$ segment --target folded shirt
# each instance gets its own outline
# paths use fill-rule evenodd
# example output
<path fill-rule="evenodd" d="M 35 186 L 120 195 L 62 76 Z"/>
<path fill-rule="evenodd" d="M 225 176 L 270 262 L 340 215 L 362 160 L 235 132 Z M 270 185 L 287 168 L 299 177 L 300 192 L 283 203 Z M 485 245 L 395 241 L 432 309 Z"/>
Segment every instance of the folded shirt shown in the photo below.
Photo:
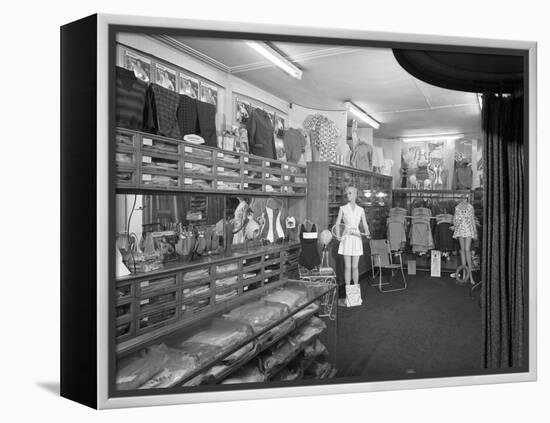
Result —
<path fill-rule="evenodd" d="M 314 316 L 310 320 L 298 329 L 291 335 L 299 344 L 303 344 L 309 342 L 312 338 L 320 333 L 326 329 L 326 324 L 320 319 Z"/>
<path fill-rule="evenodd" d="M 186 171 L 201 175 L 211 175 L 212 173 L 212 168 L 209 166 L 193 163 L 189 169 L 189 167 L 185 168 Z"/>
<path fill-rule="evenodd" d="M 298 290 L 294 290 L 287 288 L 282 288 L 284 289 L 277 290 L 263 297 L 265 301 L 280 303 L 284 304 L 291 310 L 306 302 L 307 300 L 307 296 L 306 292 Z"/>
<path fill-rule="evenodd" d="M 205 295 L 206 294 L 210 293 L 210 284 L 206 284 L 201 286 L 189 288 L 185 288 L 182 290 L 182 294 L 184 299 L 192 298 Z"/>
<path fill-rule="evenodd" d="M 183 276 L 184 283 L 185 282 L 192 281 L 207 278 L 209 277 L 209 269 L 198 269 L 198 270 L 186 272 Z"/>
<path fill-rule="evenodd" d="M 256 301 L 238 307 L 223 315 L 224 319 L 241 322 L 250 326 L 253 328 L 254 332 L 257 332 L 274 323 L 287 313 L 287 308 L 280 304 L 267 304 L 262 301 Z"/>
<path fill-rule="evenodd" d="M 238 284 L 238 276 L 231 276 L 233 277 L 229 277 L 221 279 L 217 279 L 216 282 L 216 287 L 219 288 L 228 288 Z"/>
<path fill-rule="evenodd" d="M 203 309 L 209 305 L 210 303 L 210 297 L 198 300 L 193 300 L 193 301 L 182 304 L 181 309 L 183 313 L 190 313 L 199 311 Z"/>
<path fill-rule="evenodd" d="M 240 177 L 240 175 L 239 171 L 235 170 L 224 169 L 223 171 L 218 170 L 217 172 L 218 176 L 233 177 Z"/>
<path fill-rule="evenodd" d="M 304 356 L 308 358 L 314 357 L 325 354 L 325 355 L 329 353 L 325 345 L 318 339 L 313 343 L 314 344 L 308 345 L 304 348 Z"/>
<path fill-rule="evenodd" d="M 263 356 L 261 360 L 262 365 L 263 369 L 267 372 L 280 365 L 289 359 L 298 349 L 299 345 L 294 339 L 290 338 L 286 338 L 278 342 L 276 346 L 265 354 Z"/>
<path fill-rule="evenodd" d="M 239 266 L 239 264 L 234 262 L 235 263 L 230 263 L 216 266 L 216 274 L 219 274 L 231 272 L 238 270 Z"/>
<path fill-rule="evenodd" d="M 240 183 L 234 183 L 223 181 L 218 181 L 217 187 L 218 189 L 233 190 L 239 190 L 240 188 Z"/>
<path fill-rule="evenodd" d="M 126 357 L 118 363 L 117 367 L 116 382 L 116 386 L 118 390 L 137 389 L 155 375 L 163 370 L 163 367 L 166 363 L 168 358 L 166 354 L 168 347 L 163 344 L 158 345 L 154 345 L 138 352 L 129 357 Z"/>
<path fill-rule="evenodd" d="M 220 382 L 223 384 L 247 383 L 258 382 L 262 382 L 266 380 L 265 376 L 256 365 L 247 365 L 238 370 L 228 378 Z"/>
<path fill-rule="evenodd" d="M 196 369 L 198 365 L 196 358 L 188 355 L 178 350 L 171 348 L 167 348 L 166 353 L 166 361 L 161 372 L 158 373 L 138 388 L 140 389 L 163 388 L 172 386 Z"/>
<path fill-rule="evenodd" d="M 215 299 L 217 304 L 218 303 L 223 302 L 235 297 L 238 295 L 238 290 L 232 290 L 234 291 L 225 292 L 227 293 L 216 294 Z"/>

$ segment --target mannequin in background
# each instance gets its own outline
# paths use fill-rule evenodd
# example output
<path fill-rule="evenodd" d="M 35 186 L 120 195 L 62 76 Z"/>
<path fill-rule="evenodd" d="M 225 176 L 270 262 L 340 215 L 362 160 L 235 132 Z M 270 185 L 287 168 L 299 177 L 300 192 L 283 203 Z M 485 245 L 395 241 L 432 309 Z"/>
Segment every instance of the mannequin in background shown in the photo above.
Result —
<path fill-rule="evenodd" d="M 359 232 L 359 225 L 362 223 L 365 233 L 369 234 L 369 230 L 364 210 L 363 208 L 356 204 L 357 189 L 351 186 L 346 188 L 345 193 L 348 199 L 348 203 L 340 207 L 336 223 L 336 227 L 342 223 L 346 224 L 346 230 L 344 234 L 338 234 L 342 237 L 337 254 L 344 255 L 345 269 L 345 281 L 346 285 L 350 284 L 352 279 L 356 284 L 359 283 L 359 276 L 358 265 L 360 257 L 363 255 L 363 248 L 361 236 Z"/>
<path fill-rule="evenodd" d="M 475 223 L 474 208 L 468 201 L 468 195 L 464 194 L 455 209 L 455 212 L 453 220 L 453 227 L 454 231 L 453 238 L 458 238 L 460 246 L 461 264 L 468 266 L 469 271 L 470 284 L 476 284 L 473 279 L 472 268 L 471 245 L 472 239 L 477 239 L 477 232 Z"/>

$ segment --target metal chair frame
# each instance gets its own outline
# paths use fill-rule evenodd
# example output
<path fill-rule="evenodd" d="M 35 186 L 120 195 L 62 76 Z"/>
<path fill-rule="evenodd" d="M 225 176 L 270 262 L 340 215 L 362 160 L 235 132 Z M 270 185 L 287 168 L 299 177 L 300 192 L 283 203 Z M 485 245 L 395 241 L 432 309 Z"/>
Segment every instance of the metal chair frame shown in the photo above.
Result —
<path fill-rule="evenodd" d="M 387 248 L 387 253 L 388 260 L 388 264 L 382 265 L 382 253 L 371 253 L 371 261 L 372 279 L 374 282 L 377 274 L 379 276 L 378 283 L 371 284 L 371 286 L 376 286 L 380 292 L 385 293 L 405 290 L 407 287 L 407 281 L 404 272 L 401 251 L 391 252 L 388 240 L 374 240 L 377 241 L 385 241 Z M 382 283 L 382 277 L 383 269 L 390 269 L 392 272 L 392 279 L 395 275 L 394 272 L 400 269 L 403 281 L 403 286 L 399 288 L 389 289 L 383 289 L 383 286 L 389 284 L 389 282 Z M 391 256 L 395 256 L 399 258 L 399 264 L 394 264 Z M 375 275 L 375 267 L 379 267 L 376 273 Z M 372 250 L 372 240 L 371 242 L 371 252 Z"/>

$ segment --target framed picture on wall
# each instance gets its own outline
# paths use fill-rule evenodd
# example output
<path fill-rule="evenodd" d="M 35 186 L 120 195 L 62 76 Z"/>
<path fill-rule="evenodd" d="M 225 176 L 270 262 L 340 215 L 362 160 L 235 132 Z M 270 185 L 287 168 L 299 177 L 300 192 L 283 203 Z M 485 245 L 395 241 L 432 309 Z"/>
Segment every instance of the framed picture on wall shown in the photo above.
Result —
<path fill-rule="evenodd" d="M 161 64 L 157 63 L 156 65 L 155 80 L 157 84 L 167 89 L 174 91 L 176 91 L 176 71 L 165 66 Z"/>
<path fill-rule="evenodd" d="M 186 95 L 194 99 L 199 99 L 199 80 L 188 75 L 184 73 L 180 72 L 179 75 L 179 93 Z"/>
<path fill-rule="evenodd" d="M 439 36 L 277 27 L 184 20 L 135 17 L 96 15 L 62 26 L 62 62 L 61 199 L 62 222 L 61 299 L 61 395 L 96 408 L 154 405 L 526 381 L 536 380 L 536 132 L 536 46 L 533 42 L 447 38 L 443 46 Z M 347 128 L 355 121 L 360 142 L 353 146 L 354 168 L 341 163 Z M 358 285 L 368 302 L 351 308 L 343 285 Z M 440 251 L 440 271 L 431 276 L 431 252 Z M 178 92 L 151 96 L 151 82 Z M 409 108 L 429 97 L 438 99 L 438 107 Z M 453 188 L 449 181 L 454 177 L 481 185 Z M 255 107 L 264 111 L 247 123 Z M 362 167 L 373 159 L 375 172 Z"/>
<path fill-rule="evenodd" d="M 218 89 L 216 86 L 201 81 L 200 86 L 200 97 L 201 101 L 209 103 L 217 106 L 218 98 Z"/>
<path fill-rule="evenodd" d="M 133 70 L 136 77 L 141 80 L 145 82 L 151 82 L 151 63 L 150 59 L 146 58 L 135 53 L 127 49 L 124 53 L 124 64 L 127 69 Z"/>

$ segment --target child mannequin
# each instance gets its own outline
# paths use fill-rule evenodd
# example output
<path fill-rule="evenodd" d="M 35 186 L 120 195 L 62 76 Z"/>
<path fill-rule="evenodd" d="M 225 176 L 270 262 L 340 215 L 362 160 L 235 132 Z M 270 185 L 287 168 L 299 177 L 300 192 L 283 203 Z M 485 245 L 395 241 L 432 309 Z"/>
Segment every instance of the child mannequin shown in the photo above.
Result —
<path fill-rule="evenodd" d="M 369 230 L 363 208 L 356 204 L 357 190 L 355 187 L 347 187 L 345 194 L 348 199 L 348 204 L 340 207 L 336 225 L 340 225 L 343 222 L 346 226 L 346 230 L 344 234 L 339 234 L 342 238 L 339 246 L 338 253 L 344 256 L 345 268 L 345 282 L 348 286 L 353 278 L 354 283 L 359 283 L 359 276 L 358 265 L 360 256 L 363 255 L 363 249 L 361 236 L 359 232 L 359 224 L 362 223 L 365 233 L 369 234 Z"/>
<path fill-rule="evenodd" d="M 468 195 L 466 194 L 462 196 L 460 201 L 456 207 L 453 220 L 454 230 L 453 238 L 458 238 L 460 246 L 461 264 L 468 266 L 470 282 L 473 286 L 475 283 L 472 273 L 471 243 L 472 239 L 476 239 L 477 233 L 475 224 L 474 211 L 473 206 L 468 201 Z"/>

